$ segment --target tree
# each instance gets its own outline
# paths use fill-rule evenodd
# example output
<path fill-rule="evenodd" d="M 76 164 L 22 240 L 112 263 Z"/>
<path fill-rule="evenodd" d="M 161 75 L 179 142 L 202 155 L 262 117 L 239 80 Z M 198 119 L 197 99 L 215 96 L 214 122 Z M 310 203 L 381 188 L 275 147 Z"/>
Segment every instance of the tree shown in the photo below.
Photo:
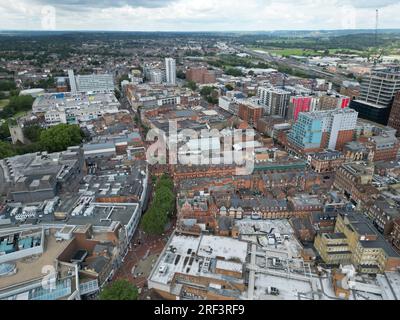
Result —
<path fill-rule="evenodd" d="M 237 77 L 239 76 L 243 76 L 243 75 L 242 71 L 236 68 L 228 68 L 226 69 L 225 70 L 225 74 Z"/>
<path fill-rule="evenodd" d="M 99 295 L 99 300 L 137 300 L 139 293 L 137 287 L 131 284 L 128 280 L 123 279 L 117 280 L 103 288 Z"/>
<path fill-rule="evenodd" d="M 0 159 L 11 157 L 15 155 L 16 155 L 16 153 L 11 144 L 6 142 L 0 141 Z"/>
<path fill-rule="evenodd" d="M 23 131 L 26 138 L 28 138 L 30 141 L 35 142 L 39 141 L 41 133 L 44 129 L 38 125 L 36 124 L 34 125 L 32 125 L 24 127 Z"/>
<path fill-rule="evenodd" d="M 155 195 L 152 202 L 150 207 L 147 211 L 143 217 L 142 224 L 144 231 L 150 234 L 162 234 L 168 221 L 169 217 L 171 217 L 174 211 L 175 201 L 175 196 L 173 192 L 173 187 L 174 187 L 172 179 L 167 175 L 163 175 L 157 182 L 155 188 Z"/>
<path fill-rule="evenodd" d="M 197 84 L 193 81 L 189 81 L 186 83 L 186 87 L 190 88 L 192 91 L 198 90 L 197 89 Z"/>
<path fill-rule="evenodd" d="M 10 137 L 10 134 L 11 136 L 9 129 L 8 124 L 9 123 L 5 122 L 1 125 L 0 126 L 0 140 L 4 140 L 9 137 Z"/>
<path fill-rule="evenodd" d="M 84 136 L 81 130 L 77 125 L 60 124 L 41 132 L 39 141 L 43 149 L 49 152 L 57 152 L 65 150 L 70 146 L 79 145 L 82 141 Z"/>
<path fill-rule="evenodd" d="M 6 80 L 1 80 L 0 83 L 0 91 L 8 91 L 16 89 L 16 86 L 14 81 Z"/>

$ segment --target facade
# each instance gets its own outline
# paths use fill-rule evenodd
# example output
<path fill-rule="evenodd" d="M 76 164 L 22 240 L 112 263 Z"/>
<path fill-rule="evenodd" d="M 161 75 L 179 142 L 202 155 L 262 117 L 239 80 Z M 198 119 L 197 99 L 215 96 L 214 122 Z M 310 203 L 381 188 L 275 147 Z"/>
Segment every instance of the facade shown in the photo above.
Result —
<path fill-rule="evenodd" d="M 79 75 L 75 76 L 73 70 L 68 70 L 68 74 L 71 91 L 72 94 L 90 92 L 109 93 L 114 92 L 115 87 L 114 82 L 113 76 L 110 74 L 99 74 L 83 75 Z"/>
<path fill-rule="evenodd" d="M 388 124 L 390 113 L 390 107 L 392 106 L 393 100 L 397 92 L 400 91 L 400 67 L 393 67 L 391 68 L 377 69 L 372 71 L 369 75 L 364 78 L 361 85 L 361 90 L 359 98 L 351 102 L 351 107 L 360 113 L 360 117 L 366 119 L 385 125 Z"/>
<path fill-rule="evenodd" d="M 165 59 L 166 75 L 166 82 L 169 84 L 175 85 L 176 83 L 176 60 L 171 58 L 167 58 Z"/>
<path fill-rule="evenodd" d="M 321 149 L 342 150 L 345 144 L 353 140 L 354 138 L 354 131 L 357 121 L 358 113 L 350 109 L 336 109 L 338 110 L 326 111 L 321 111 L 305 113 L 300 113 L 298 120 L 293 126 L 288 135 L 288 141 L 296 148 L 303 152 L 313 152 L 318 151 Z"/>
<path fill-rule="evenodd" d="M 348 96 L 344 96 L 339 94 L 329 94 L 331 95 L 326 95 L 319 98 L 319 110 L 323 110 L 342 109 L 347 108 L 350 104 L 350 100 L 351 100 Z"/>
<path fill-rule="evenodd" d="M 259 120 L 262 117 L 263 113 L 263 107 L 254 103 L 249 102 L 239 103 L 239 117 L 251 125 L 256 125 Z"/>
<path fill-rule="evenodd" d="M 337 170 L 345 161 L 345 157 L 343 153 L 339 151 L 323 151 L 325 152 L 313 153 L 308 155 L 308 161 L 310 165 L 313 170 L 319 173 L 328 172 L 333 172 Z"/>
<path fill-rule="evenodd" d="M 346 264 L 352 263 L 358 272 L 371 274 L 382 273 L 389 271 L 395 271 L 400 265 L 400 256 L 375 228 L 367 218 L 361 214 L 357 213 L 350 213 L 346 214 L 339 214 L 337 218 L 334 234 L 321 234 L 317 235 L 314 245 L 324 262 L 331 265 Z"/>
<path fill-rule="evenodd" d="M 216 77 L 214 72 L 207 69 L 208 68 L 202 67 L 199 67 L 195 68 L 189 68 L 186 72 L 186 79 L 189 81 L 193 81 L 196 83 L 202 84 L 206 84 L 215 83 L 216 81 Z"/>
<path fill-rule="evenodd" d="M 270 87 L 259 87 L 256 95 L 260 98 L 260 103 L 264 106 L 265 114 L 270 115 L 279 115 L 285 118 L 287 113 L 287 110 L 291 93 L 288 91 L 276 88 Z"/>
<path fill-rule="evenodd" d="M 400 91 L 398 91 L 395 96 L 392 106 L 388 124 L 390 126 L 397 130 L 397 134 L 399 137 L 400 133 Z"/>
<path fill-rule="evenodd" d="M 294 97 L 290 97 L 290 98 L 287 115 L 288 120 L 292 120 L 297 121 L 300 112 L 307 112 L 312 111 L 312 106 L 314 102 L 314 98 L 310 96 L 292 96 Z"/>
<path fill-rule="evenodd" d="M 391 68 L 378 69 L 374 70 L 369 75 L 365 76 L 362 82 L 361 86 L 361 90 L 359 100 L 363 101 L 380 106 L 384 107 L 389 108 L 393 100 L 393 98 L 398 91 L 400 91 L 400 67 L 395 67 Z"/>

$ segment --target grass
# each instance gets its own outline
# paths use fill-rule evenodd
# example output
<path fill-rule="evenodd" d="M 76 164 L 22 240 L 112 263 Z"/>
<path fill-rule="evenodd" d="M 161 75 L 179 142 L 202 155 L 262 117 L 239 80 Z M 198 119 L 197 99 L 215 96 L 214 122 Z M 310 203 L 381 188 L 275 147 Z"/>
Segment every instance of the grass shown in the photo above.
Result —
<path fill-rule="evenodd" d="M 9 100 L 7 99 L 3 99 L 1 100 L 0 101 L 0 109 L 3 109 L 9 102 Z"/>

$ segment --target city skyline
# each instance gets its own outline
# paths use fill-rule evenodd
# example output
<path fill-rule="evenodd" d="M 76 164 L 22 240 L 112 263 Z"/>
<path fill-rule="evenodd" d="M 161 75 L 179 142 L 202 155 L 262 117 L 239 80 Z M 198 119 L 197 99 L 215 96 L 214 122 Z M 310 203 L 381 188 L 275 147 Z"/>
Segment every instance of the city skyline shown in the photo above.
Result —
<path fill-rule="evenodd" d="M 28 1 L 24 0 L 17 0 L 10 4 L 0 0 L 0 13 L 2 17 L 0 24 L 0 30 L 70 30 L 133 31 L 239 31 L 300 30 L 374 29 L 375 25 L 375 10 L 380 9 L 380 18 L 379 27 L 383 29 L 397 28 L 400 24 L 400 18 L 392 14 L 400 9 L 400 2 L 395 0 L 378 1 L 322 0 L 315 1 L 301 0 L 270 1 L 252 0 L 245 2 L 221 0 L 222 1 L 208 0 L 200 2 L 192 0 L 158 0 L 144 1 L 138 0 L 116 1 L 105 1 L 97 2 L 88 0 L 79 2 L 66 0 L 61 1 L 43 0 Z"/>

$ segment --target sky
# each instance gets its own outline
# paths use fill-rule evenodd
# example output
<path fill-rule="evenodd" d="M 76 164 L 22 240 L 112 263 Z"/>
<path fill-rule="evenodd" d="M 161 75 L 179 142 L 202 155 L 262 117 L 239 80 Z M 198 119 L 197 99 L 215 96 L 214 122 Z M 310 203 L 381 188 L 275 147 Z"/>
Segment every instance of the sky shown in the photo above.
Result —
<path fill-rule="evenodd" d="M 259 31 L 282 30 L 321 30 L 344 29 L 375 29 L 375 21 L 376 9 L 379 9 L 379 28 L 400 28 L 400 0 L 0 0 L 0 30 L 83 30 L 126 31 Z"/>

